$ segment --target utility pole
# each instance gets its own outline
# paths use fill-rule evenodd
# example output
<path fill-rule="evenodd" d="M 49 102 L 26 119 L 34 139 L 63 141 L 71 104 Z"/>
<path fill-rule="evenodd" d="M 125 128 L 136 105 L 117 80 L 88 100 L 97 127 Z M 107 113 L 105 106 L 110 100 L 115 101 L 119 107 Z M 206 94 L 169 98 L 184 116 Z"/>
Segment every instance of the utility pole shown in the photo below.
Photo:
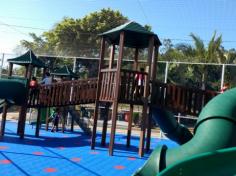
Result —
<path fill-rule="evenodd" d="M 0 79 L 2 76 L 2 72 L 4 60 L 4 53 L 2 53 L 2 56 L 0 70 Z"/>

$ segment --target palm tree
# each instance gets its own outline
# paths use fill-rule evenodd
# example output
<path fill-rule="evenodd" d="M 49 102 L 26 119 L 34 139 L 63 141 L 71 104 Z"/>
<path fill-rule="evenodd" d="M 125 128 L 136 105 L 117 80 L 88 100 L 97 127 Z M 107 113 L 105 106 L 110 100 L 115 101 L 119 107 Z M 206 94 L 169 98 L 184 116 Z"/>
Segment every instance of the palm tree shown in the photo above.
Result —
<path fill-rule="evenodd" d="M 178 46 L 177 49 L 182 51 L 182 52 L 193 60 L 197 62 L 208 63 L 221 63 L 225 61 L 226 59 L 224 55 L 224 52 L 221 46 L 222 42 L 222 36 L 216 37 L 216 33 L 215 31 L 210 41 L 209 42 L 207 47 L 205 47 L 204 42 L 201 38 L 191 32 L 190 37 L 193 39 L 194 45 L 193 47 L 190 45 L 183 44 Z M 208 73 L 207 66 L 205 65 L 203 65 L 198 67 L 198 69 L 201 74 L 201 88 L 204 90 L 206 87 L 206 77 Z"/>

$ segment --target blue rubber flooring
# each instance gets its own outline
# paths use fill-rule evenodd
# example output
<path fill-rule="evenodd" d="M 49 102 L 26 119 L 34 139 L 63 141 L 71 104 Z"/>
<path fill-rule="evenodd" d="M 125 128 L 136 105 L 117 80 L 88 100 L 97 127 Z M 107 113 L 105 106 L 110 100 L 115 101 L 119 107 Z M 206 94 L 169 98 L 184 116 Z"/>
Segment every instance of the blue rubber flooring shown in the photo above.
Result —
<path fill-rule="evenodd" d="M 116 134 L 114 156 L 108 156 L 108 143 L 105 148 L 100 145 L 102 135 L 98 134 L 96 139 L 97 141 L 95 150 L 90 150 L 90 137 L 85 135 L 82 131 L 70 132 L 68 131 L 64 133 L 60 132 L 53 133 L 49 131 L 41 130 L 39 139 L 34 136 L 35 130 L 31 125 L 26 125 L 25 134 L 25 138 L 21 140 L 16 134 L 17 127 L 15 122 L 10 122 L 8 121 L 6 125 L 6 132 L 4 137 L 0 141 L 0 175 L 3 176 L 77 176 L 127 176 L 131 175 L 140 167 L 141 167 L 148 158 L 151 152 L 146 154 L 141 159 L 138 154 L 139 137 L 133 136 L 131 140 L 131 147 L 127 148 L 126 145 L 126 135 Z M 172 141 L 153 138 L 151 142 L 151 149 L 153 149 L 159 145 L 165 144 L 170 147 L 178 145 Z M 106 141 L 109 142 L 109 134 Z"/>

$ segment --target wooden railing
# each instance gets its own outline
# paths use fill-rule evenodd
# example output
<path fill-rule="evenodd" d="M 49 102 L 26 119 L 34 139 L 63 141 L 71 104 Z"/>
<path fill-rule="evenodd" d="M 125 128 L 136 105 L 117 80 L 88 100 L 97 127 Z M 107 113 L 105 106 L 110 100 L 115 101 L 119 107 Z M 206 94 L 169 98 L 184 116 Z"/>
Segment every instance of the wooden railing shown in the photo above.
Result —
<path fill-rule="evenodd" d="M 116 71 L 116 69 L 102 69 L 101 72 L 101 90 L 99 100 L 102 101 L 110 101 L 114 100 L 115 93 L 114 89 L 115 90 Z"/>
<path fill-rule="evenodd" d="M 190 88 L 185 87 L 172 84 L 156 83 L 154 83 L 153 90 L 151 91 L 155 91 L 153 93 L 152 103 L 160 107 L 164 107 L 176 112 L 187 113 L 185 114 L 194 115 L 198 115 L 205 104 L 219 93 L 213 91 Z"/>
<path fill-rule="evenodd" d="M 91 103 L 95 102 L 97 85 L 97 79 L 87 79 L 85 80 L 81 80 L 67 81 L 58 83 L 54 83 L 50 85 L 43 85 L 39 86 L 39 87 L 35 94 L 30 94 L 29 98 L 28 107 L 43 107 L 60 106 L 73 105 L 85 103 Z"/>
<path fill-rule="evenodd" d="M 87 79 L 85 80 L 81 80 L 69 81 L 58 83 L 54 83 L 50 85 L 44 85 L 40 86 L 38 90 L 33 94 L 30 93 L 28 107 L 42 107 L 63 106 L 80 104 L 93 103 L 95 102 L 97 86 L 97 79 Z M 154 82 L 152 87 L 146 89 L 152 91 L 152 96 L 149 102 L 150 103 L 157 106 L 170 109 L 171 111 L 185 113 L 191 115 L 198 115 L 205 104 L 211 99 L 219 93 L 212 91 L 206 91 L 198 89 L 189 88 L 181 86 L 170 84 L 166 84 L 158 82 Z M 121 75 L 120 89 L 119 96 L 119 103 L 143 104 L 143 101 L 141 97 L 143 97 L 143 91 L 140 95 L 136 93 L 137 84 L 135 78 L 136 73 L 143 74 L 146 82 L 147 73 L 132 71 L 122 70 Z M 108 70 L 102 70 L 101 92 L 100 93 L 99 101 L 105 101 L 109 102 L 114 100 L 116 73 L 116 69 L 112 69 Z"/>

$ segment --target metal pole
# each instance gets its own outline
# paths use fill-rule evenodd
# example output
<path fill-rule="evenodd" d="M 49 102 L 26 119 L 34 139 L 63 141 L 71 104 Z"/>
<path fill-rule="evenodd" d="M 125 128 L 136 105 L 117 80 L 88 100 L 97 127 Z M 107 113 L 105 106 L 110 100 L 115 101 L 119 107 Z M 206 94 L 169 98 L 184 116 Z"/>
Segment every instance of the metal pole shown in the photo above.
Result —
<path fill-rule="evenodd" d="M 2 72 L 4 60 L 4 53 L 2 53 L 2 56 L 0 70 L 0 79 L 2 76 Z"/>
<path fill-rule="evenodd" d="M 167 83 L 168 75 L 169 62 L 166 62 L 165 72 L 164 83 Z"/>
<path fill-rule="evenodd" d="M 166 62 L 165 73 L 164 79 L 164 83 L 167 83 L 168 78 L 168 74 L 169 62 Z M 161 138 L 165 137 L 163 135 L 163 133 L 160 129 L 160 138 Z M 164 99 L 166 96 L 165 97 L 166 94 L 166 90 L 164 90 Z"/>
<path fill-rule="evenodd" d="M 221 90 L 223 88 L 224 84 L 224 80 L 225 70 L 225 66 L 227 65 L 223 64 L 222 63 L 222 68 L 221 81 L 221 86 L 220 84 Z"/>

